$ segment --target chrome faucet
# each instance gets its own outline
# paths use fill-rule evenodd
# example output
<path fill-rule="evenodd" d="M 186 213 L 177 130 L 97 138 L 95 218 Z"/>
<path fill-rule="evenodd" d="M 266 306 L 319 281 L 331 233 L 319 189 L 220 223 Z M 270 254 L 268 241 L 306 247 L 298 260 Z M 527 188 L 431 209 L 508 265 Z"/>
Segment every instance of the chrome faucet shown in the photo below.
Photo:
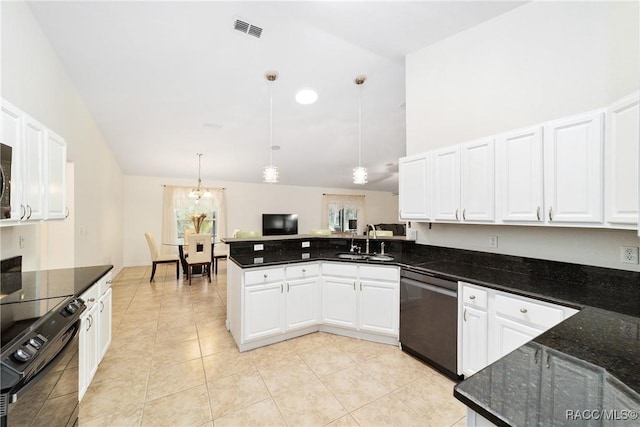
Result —
<path fill-rule="evenodd" d="M 373 231 L 373 238 L 377 240 L 377 236 L 375 226 L 372 224 L 367 224 L 366 227 L 365 231 L 366 233 L 366 249 L 365 253 L 370 253 L 369 250 L 370 250 L 369 241 L 369 228 L 370 226 Z"/>

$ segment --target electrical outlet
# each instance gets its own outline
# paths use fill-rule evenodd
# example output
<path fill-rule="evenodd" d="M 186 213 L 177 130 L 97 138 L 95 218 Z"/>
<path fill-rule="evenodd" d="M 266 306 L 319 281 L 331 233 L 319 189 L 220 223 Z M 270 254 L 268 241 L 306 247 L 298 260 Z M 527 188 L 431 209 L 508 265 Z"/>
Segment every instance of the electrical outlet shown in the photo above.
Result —
<path fill-rule="evenodd" d="M 489 236 L 489 247 L 492 248 L 497 248 L 498 246 L 498 236 Z"/>
<path fill-rule="evenodd" d="M 308 241 L 304 241 L 301 243 L 301 247 L 304 248 L 309 248 L 310 246 L 310 242 Z"/>
<path fill-rule="evenodd" d="M 638 264 L 639 257 L 638 253 L 639 247 L 633 247 L 621 246 L 621 262 L 631 264 Z"/>
<path fill-rule="evenodd" d="M 262 244 L 254 244 L 254 251 L 260 251 L 264 250 L 264 245 Z"/>
<path fill-rule="evenodd" d="M 640 340 L 639 331 L 639 327 L 638 323 L 624 320 L 621 320 L 620 325 L 621 336 L 626 339 L 633 340 Z"/>

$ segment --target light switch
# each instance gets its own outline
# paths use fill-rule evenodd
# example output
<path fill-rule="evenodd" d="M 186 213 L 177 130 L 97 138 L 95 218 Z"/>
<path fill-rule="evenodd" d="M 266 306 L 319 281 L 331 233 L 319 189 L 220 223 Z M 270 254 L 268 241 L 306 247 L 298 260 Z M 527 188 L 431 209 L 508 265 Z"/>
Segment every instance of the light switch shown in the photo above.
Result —
<path fill-rule="evenodd" d="M 309 248 L 310 246 L 310 242 L 308 241 L 303 241 L 302 244 L 302 248 Z"/>
<path fill-rule="evenodd" d="M 254 247 L 254 251 L 260 251 L 264 250 L 264 245 L 262 244 L 255 244 Z"/>

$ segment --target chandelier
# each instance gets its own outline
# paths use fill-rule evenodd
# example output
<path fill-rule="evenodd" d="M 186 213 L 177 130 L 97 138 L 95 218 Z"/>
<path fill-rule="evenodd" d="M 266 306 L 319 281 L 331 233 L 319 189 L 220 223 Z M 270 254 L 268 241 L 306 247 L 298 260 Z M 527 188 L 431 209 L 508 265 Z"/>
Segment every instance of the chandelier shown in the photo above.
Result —
<path fill-rule="evenodd" d="M 367 183 L 367 169 L 361 165 L 361 156 L 362 134 L 362 86 L 368 78 L 364 75 L 355 76 L 354 83 L 359 86 L 359 100 L 358 117 L 359 125 L 358 148 L 358 167 L 353 168 L 353 183 L 363 185 Z"/>
<path fill-rule="evenodd" d="M 274 150 L 273 141 L 273 86 L 276 79 L 277 81 L 278 75 L 276 71 L 269 71 L 265 73 L 265 77 L 270 83 L 270 114 L 269 118 L 270 122 L 270 138 L 269 157 L 270 161 L 269 165 L 263 168 L 263 182 L 268 183 L 279 183 L 279 171 L 277 167 L 273 165 L 273 148 Z"/>
<path fill-rule="evenodd" d="M 192 189 L 190 193 L 188 194 L 188 198 L 195 199 L 196 203 L 202 198 L 208 198 L 212 197 L 212 193 L 210 193 L 208 189 L 201 189 L 201 161 L 202 153 L 195 153 L 198 157 L 198 180 L 197 187 Z"/>

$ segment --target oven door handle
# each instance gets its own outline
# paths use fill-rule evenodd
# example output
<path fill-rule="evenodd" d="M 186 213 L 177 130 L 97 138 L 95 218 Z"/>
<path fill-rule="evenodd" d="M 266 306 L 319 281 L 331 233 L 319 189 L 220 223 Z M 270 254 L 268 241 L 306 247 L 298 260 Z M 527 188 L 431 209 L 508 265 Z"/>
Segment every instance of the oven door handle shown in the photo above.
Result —
<path fill-rule="evenodd" d="M 457 298 L 457 291 L 455 291 L 425 283 L 421 282 L 411 279 L 405 278 L 401 278 L 400 282 L 405 285 L 417 287 L 430 291 L 438 293 L 455 298 Z"/>
<path fill-rule="evenodd" d="M 9 402 L 7 403 L 15 403 L 19 396 L 30 390 L 32 385 L 38 381 L 40 377 L 46 375 L 65 354 L 67 350 L 72 344 L 80 328 L 80 321 L 78 321 L 66 330 L 75 329 L 64 345 L 51 360 L 25 383 L 21 382 L 8 392 Z"/>

